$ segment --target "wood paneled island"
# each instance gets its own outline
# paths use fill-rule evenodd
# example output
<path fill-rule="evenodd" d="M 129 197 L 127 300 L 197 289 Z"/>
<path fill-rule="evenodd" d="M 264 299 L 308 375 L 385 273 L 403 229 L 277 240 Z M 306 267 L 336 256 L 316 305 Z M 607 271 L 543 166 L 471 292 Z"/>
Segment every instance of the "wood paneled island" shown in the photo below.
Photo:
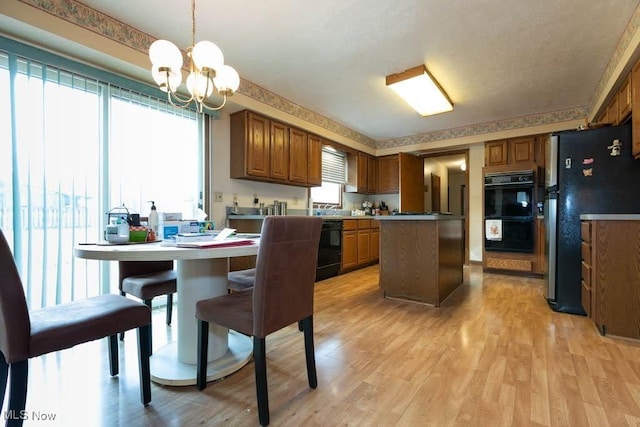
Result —
<path fill-rule="evenodd" d="M 396 215 L 375 217 L 380 223 L 380 285 L 385 297 L 404 299 L 438 306 L 463 282 L 464 245 L 463 241 L 464 217 L 449 215 Z"/>

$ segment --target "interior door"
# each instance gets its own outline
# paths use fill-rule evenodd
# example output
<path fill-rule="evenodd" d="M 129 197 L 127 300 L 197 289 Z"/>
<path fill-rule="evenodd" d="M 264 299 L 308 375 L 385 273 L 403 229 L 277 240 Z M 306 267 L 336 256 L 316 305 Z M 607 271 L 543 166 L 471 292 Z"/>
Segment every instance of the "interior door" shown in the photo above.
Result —
<path fill-rule="evenodd" d="M 400 186 L 399 191 L 399 208 L 400 212 L 424 212 L 424 162 L 422 158 L 406 153 L 399 153 Z"/>

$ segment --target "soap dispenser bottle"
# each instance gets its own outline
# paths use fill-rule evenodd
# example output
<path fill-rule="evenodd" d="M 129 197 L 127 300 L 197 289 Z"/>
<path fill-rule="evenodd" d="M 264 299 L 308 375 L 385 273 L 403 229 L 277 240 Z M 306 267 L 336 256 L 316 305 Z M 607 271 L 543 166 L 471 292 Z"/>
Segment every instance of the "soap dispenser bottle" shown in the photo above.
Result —
<path fill-rule="evenodd" d="M 150 212 L 148 218 L 148 225 L 151 230 L 157 235 L 158 227 L 158 215 L 156 207 L 154 203 L 156 203 L 154 201 L 150 201 L 152 204 Z"/>

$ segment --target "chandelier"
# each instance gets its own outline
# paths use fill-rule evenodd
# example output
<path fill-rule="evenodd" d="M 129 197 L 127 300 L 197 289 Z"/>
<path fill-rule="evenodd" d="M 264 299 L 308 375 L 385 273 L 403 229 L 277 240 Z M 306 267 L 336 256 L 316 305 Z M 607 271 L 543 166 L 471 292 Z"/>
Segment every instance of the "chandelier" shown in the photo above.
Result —
<path fill-rule="evenodd" d="M 150 45 L 149 56 L 152 63 L 152 75 L 161 90 L 167 93 L 168 100 L 174 107 L 185 108 L 195 101 L 197 110 L 201 113 L 205 109 L 213 111 L 223 109 L 229 97 L 239 88 L 240 78 L 235 69 L 225 64 L 223 54 L 219 47 L 210 41 L 202 41 L 195 43 L 196 24 L 195 15 L 195 0 L 192 0 L 192 45 L 187 48 L 187 55 L 189 59 L 189 74 L 186 80 L 186 86 L 190 96 L 189 98 L 177 95 L 177 90 L 182 82 L 182 73 L 183 57 L 179 48 L 171 42 L 166 40 L 157 40 Z M 214 86 L 223 98 L 222 104 L 216 107 L 209 106 L 204 102 L 213 94 Z"/>

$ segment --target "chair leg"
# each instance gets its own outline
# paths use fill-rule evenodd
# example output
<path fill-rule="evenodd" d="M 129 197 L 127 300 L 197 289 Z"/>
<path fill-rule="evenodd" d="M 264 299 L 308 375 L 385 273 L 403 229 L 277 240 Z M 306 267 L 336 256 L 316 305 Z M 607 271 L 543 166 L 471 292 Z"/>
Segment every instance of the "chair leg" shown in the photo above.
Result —
<path fill-rule="evenodd" d="M 26 404 L 26 400 L 28 380 L 28 359 L 19 362 L 13 363 L 9 366 L 10 378 L 10 386 L 8 410 L 3 416 L 7 416 L 6 427 L 18 427 L 22 426 L 24 419 L 24 412 Z"/>
<path fill-rule="evenodd" d="M 139 374 L 141 398 L 143 405 L 147 406 L 151 400 L 150 369 L 150 364 L 149 360 L 150 354 L 148 344 L 149 340 L 149 336 L 151 333 L 151 324 L 142 326 L 137 329 L 139 364 Z"/>
<path fill-rule="evenodd" d="M 173 294 L 168 294 L 167 297 L 166 319 L 166 325 L 171 325 L 172 316 L 173 300 Z"/>
<path fill-rule="evenodd" d="M 2 407 L 3 409 L 5 395 L 9 372 L 9 365 L 6 360 L 3 353 L 0 351 L 0 411 Z"/>
<path fill-rule="evenodd" d="M 152 348 L 153 350 L 152 340 L 152 336 L 151 325 L 149 325 L 150 330 L 148 336 L 148 342 L 149 356 L 153 354 Z M 151 310 L 152 310 L 152 300 L 148 299 L 143 301 L 146 306 Z"/>
<path fill-rule="evenodd" d="M 314 390 L 317 386 L 317 379 L 314 349 L 313 326 L 313 316 L 310 316 L 302 320 L 304 336 L 306 361 L 309 386 Z"/>
<path fill-rule="evenodd" d="M 110 374 L 112 376 L 118 375 L 119 371 L 118 345 L 117 338 L 117 334 L 108 337 L 109 356 L 109 360 Z"/>
<path fill-rule="evenodd" d="M 207 366 L 208 362 L 207 357 L 208 341 L 209 323 L 205 321 L 198 319 L 197 338 L 197 389 L 202 390 L 206 387 L 207 379 Z"/>
<path fill-rule="evenodd" d="M 126 331 L 122 331 L 120 334 L 120 340 L 124 340 L 125 332 Z M 124 297 L 126 297 L 126 293 L 122 291 L 120 291 L 120 295 Z"/>
<path fill-rule="evenodd" d="M 266 350 L 265 348 L 266 338 L 253 337 L 253 352 L 255 368 L 255 374 L 257 397 L 257 401 L 259 417 L 259 421 L 262 426 L 265 426 L 269 424 L 269 412 L 268 393 L 266 367 Z"/>

